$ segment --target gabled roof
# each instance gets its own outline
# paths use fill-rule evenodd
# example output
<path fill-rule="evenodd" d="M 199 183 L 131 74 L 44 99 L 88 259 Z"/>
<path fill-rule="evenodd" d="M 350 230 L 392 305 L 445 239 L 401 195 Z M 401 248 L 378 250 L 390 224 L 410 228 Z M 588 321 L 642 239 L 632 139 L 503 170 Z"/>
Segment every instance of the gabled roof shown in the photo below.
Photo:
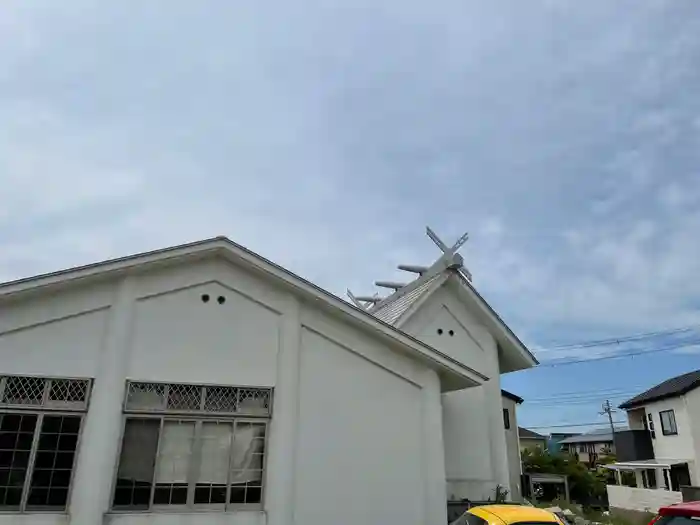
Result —
<path fill-rule="evenodd" d="M 476 289 L 449 260 L 445 260 L 441 258 L 433 264 L 428 271 L 407 285 L 402 287 L 367 310 L 373 315 L 384 321 L 397 327 L 403 326 L 411 316 L 430 295 L 451 279 L 455 280 L 464 292 L 462 299 L 474 304 L 490 325 L 489 329 L 503 351 L 515 357 L 515 361 L 521 365 L 506 371 L 514 371 L 524 369 L 539 364 L 536 358 L 479 293 Z"/>
<path fill-rule="evenodd" d="M 648 403 L 682 395 L 700 386 L 700 370 L 696 370 L 667 380 L 634 397 L 618 406 L 622 409 L 629 409 L 643 405 Z"/>
<path fill-rule="evenodd" d="M 557 438 L 562 438 L 562 439 L 574 436 L 577 436 L 581 434 L 578 432 L 553 432 L 549 434 L 550 438 L 554 439 Z"/>
<path fill-rule="evenodd" d="M 590 432 L 569 437 L 559 442 L 561 444 L 586 443 L 598 443 L 613 442 L 613 435 L 609 429 L 602 429 L 600 430 L 595 430 Z M 616 430 L 623 430 L 627 427 L 616 427 Z"/>
<path fill-rule="evenodd" d="M 319 307 L 339 316 L 347 323 L 360 328 L 411 355 L 437 371 L 441 375 L 444 389 L 459 389 L 480 384 L 488 379 L 486 376 L 365 311 L 352 305 L 338 297 L 225 237 L 221 236 L 196 242 L 128 256 L 0 284 L 0 301 L 21 295 L 55 289 L 79 282 L 84 282 L 115 275 L 121 275 L 136 269 L 198 259 L 209 256 L 220 256 L 272 280 Z"/>
<path fill-rule="evenodd" d="M 546 440 L 547 438 L 546 436 L 539 434 L 535 432 L 522 427 L 518 427 L 518 434 L 520 439 L 529 439 Z"/>
<path fill-rule="evenodd" d="M 511 400 L 518 404 L 519 404 L 523 403 L 524 399 L 514 394 L 502 389 L 501 392 L 502 396 Z"/>
<path fill-rule="evenodd" d="M 374 316 L 392 325 L 399 326 L 403 316 L 415 305 L 424 300 L 443 283 L 447 276 L 443 274 L 437 274 L 421 282 L 419 278 L 414 286 L 408 285 L 406 290 L 400 290 L 396 292 L 385 301 L 383 301 L 370 311 Z"/>

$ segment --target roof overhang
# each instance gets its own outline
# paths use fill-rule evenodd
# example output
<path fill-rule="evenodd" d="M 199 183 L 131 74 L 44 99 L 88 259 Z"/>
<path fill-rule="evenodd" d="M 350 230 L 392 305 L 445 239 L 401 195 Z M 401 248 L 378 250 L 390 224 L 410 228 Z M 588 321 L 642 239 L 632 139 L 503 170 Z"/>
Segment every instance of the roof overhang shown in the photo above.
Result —
<path fill-rule="evenodd" d="M 652 459 L 648 460 L 644 460 L 624 462 L 619 462 L 600 466 L 613 470 L 619 470 L 623 471 L 662 468 L 670 468 L 675 465 L 687 463 L 692 463 L 692 460 L 684 459 Z"/>
<path fill-rule="evenodd" d="M 5 283 L 0 285 L 0 301 L 64 287 L 142 270 L 214 256 L 222 257 L 253 272 L 266 277 L 289 290 L 308 303 L 339 317 L 344 321 L 380 339 L 388 345 L 411 356 L 439 373 L 443 391 L 457 390 L 479 385 L 488 380 L 486 376 L 443 353 L 401 331 L 306 280 L 225 237 L 216 237 L 211 239 L 133 255 Z"/>
<path fill-rule="evenodd" d="M 533 483 L 565 483 L 567 479 L 567 475 L 560 474 L 538 473 L 527 473 L 527 475 Z"/>
<path fill-rule="evenodd" d="M 501 393 L 502 397 L 504 397 L 513 401 L 518 404 L 522 404 L 524 400 L 519 396 L 516 395 L 503 389 L 502 388 Z"/>
<path fill-rule="evenodd" d="M 667 400 L 673 398 L 681 397 L 692 389 L 669 393 L 635 401 L 634 398 L 619 405 L 617 407 L 626 411 L 630 411 L 643 408 L 647 405 L 661 401 Z"/>
<path fill-rule="evenodd" d="M 576 444 L 587 443 L 600 444 L 613 443 L 613 438 L 611 435 L 607 435 L 587 437 L 584 438 L 583 435 L 579 435 L 564 439 L 558 443 L 563 444 Z"/>
<path fill-rule="evenodd" d="M 540 364 L 536 358 L 525 345 L 506 324 L 496 312 L 478 292 L 470 282 L 458 272 L 452 272 L 459 285 L 457 288 L 462 295 L 466 303 L 474 306 L 473 310 L 495 339 L 499 349 L 499 363 L 501 363 L 501 373 L 513 372 L 530 368 Z"/>

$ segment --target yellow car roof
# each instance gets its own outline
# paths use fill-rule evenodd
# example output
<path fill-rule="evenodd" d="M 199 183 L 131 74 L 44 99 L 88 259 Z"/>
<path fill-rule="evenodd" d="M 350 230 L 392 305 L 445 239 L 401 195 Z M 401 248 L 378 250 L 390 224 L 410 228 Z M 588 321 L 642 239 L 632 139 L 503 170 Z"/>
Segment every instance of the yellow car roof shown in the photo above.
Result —
<path fill-rule="evenodd" d="M 489 522 L 493 522 L 494 515 L 507 525 L 519 522 L 539 522 L 560 523 L 555 515 L 548 511 L 534 507 L 517 505 L 483 505 L 485 506 L 472 507 L 469 512 L 482 518 Z"/>

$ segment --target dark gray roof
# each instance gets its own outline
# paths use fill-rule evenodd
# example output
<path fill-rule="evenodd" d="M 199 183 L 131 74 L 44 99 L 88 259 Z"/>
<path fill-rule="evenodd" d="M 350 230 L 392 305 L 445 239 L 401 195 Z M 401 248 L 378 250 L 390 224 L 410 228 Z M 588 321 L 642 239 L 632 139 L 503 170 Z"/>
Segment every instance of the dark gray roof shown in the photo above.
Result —
<path fill-rule="evenodd" d="M 609 429 L 601 429 L 599 430 L 595 430 L 587 433 L 571 436 L 559 442 L 560 444 L 581 443 L 596 443 L 613 442 L 613 435 Z M 617 427 L 616 430 L 624 430 L 620 427 Z"/>
<path fill-rule="evenodd" d="M 512 393 L 502 389 L 501 392 L 502 396 L 507 398 L 513 401 L 518 404 L 521 404 L 524 400 L 520 397 Z"/>
<path fill-rule="evenodd" d="M 667 380 L 638 395 L 619 405 L 619 408 L 628 409 L 651 402 L 663 399 L 682 395 L 700 386 L 700 370 L 696 370 Z"/>
<path fill-rule="evenodd" d="M 545 436 L 537 433 L 522 427 L 518 427 L 518 434 L 521 439 L 534 439 L 545 440 L 548 438 Z"/>
<path fill-rule="evenodd" d="M 550 438 L 561 438 L 563 439 L 582 434 L 579 432 L 553 432 L 551 433 L 550 434 Z"/>

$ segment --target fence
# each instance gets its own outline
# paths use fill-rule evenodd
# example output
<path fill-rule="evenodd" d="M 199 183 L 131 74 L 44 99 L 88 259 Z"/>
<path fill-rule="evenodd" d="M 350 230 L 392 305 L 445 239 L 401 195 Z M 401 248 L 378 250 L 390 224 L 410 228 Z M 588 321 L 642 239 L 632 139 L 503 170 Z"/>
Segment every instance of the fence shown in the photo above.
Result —
<path fill-rule="evenodd" d="M 662 490 L 630 487 L 614 485 L 608 485 L 607 490 L 610 509 L 623 509 L 656 513 L 660 507 L 681 502 L 683 497 L 680 492 Z"/>

